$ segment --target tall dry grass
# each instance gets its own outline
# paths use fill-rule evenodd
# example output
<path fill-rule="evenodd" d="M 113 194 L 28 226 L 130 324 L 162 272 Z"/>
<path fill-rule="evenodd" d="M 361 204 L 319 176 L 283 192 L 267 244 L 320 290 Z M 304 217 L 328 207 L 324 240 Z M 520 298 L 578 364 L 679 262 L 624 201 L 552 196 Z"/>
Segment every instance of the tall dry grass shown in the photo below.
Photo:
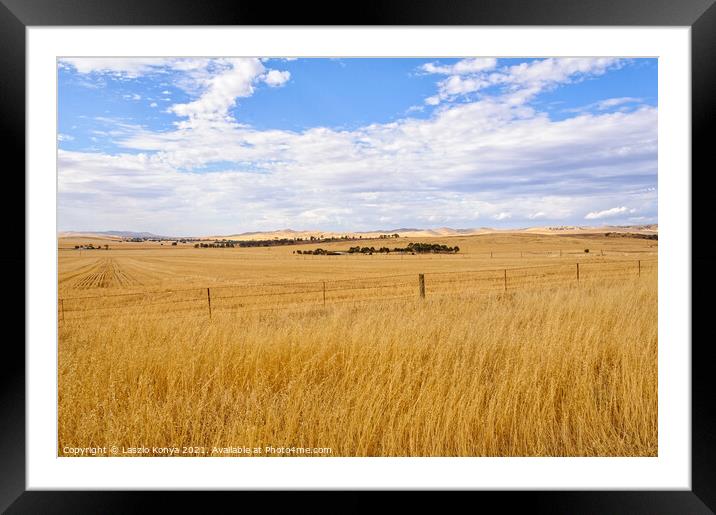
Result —
<path fill-rule="evenodd" d="M 216 313 L 210 322 L 206 316 L 161 319 L 161 306 L 142 314 L 118 312 L 113 318 L 67 321 L 59 327 L 59 455 L 65 446 L 152 446 L 257 447 L 274 446 L 331 447 L 333 456 L 655 456 L 657 452 L 657 285 L 655 270 L 638 278 L 591 282 L 554 289 L 482 296 L 449 296 L 399 301 L 258 312 Z"/>

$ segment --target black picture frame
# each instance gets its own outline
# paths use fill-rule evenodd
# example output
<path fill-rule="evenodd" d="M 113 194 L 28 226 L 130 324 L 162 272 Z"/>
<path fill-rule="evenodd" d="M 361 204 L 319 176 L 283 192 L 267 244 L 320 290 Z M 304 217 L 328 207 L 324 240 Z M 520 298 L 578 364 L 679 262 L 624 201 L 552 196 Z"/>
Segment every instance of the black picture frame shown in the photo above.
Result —
<path fill-rule="evenodd" d="M 699 277 L 692 285 L 692 340 L 678 343 L 692 346 L 692 489 L 688 491 L 581 491 L 472 492 L 482 502 L 498 502 L 503 509 L 520 508 L 539 513 L 713 513 L 716 509 L 716 424 L 714 417 L 712 363 L 708 358 L 711 344 L 706 319 L 709 296 L 713 288 L 714 241 L 707 226 L 711 219 L 703 201 L 709 191 L 707 179 L 712 172 L 710 136 L 716 123 L 716 0 L 533 0 L 447 1 L 397 0 L 355 4 L 334 3 L 330 6 L 294 2 L 277 8 L 273 4 L 247 1 L 145 0 L 0 0 L 0 118 L 6 187 L 15 201 L 1 203 L 5 222 L 11 224 L 18 233 L 14 241 L 25 240 L 24 222 L 20 224 L 17 213 L 24 212 L 24 179 L 19 170 L 25 170 L 25 30 L 27 26 L 138 25 L 406 25 L 691 26 L 692 114 L 692 277 Z M 111 492 L 25 491 L 25 362 L 23 325 L 16 338 L 4 338 L 0 389 L 0 509 L 12 513 L 127 513 L 147 510 L 148 502 L 160 498 L 164 509 L 197 507 L 205 510 L 219 499 L 234 503 L 236 495 L 249 502 L 256 492 Z M 0 256 L 3 264 L 17 270 L 25 265 L 25 250 L 15 246 L 15 252 Z M 13 301 L 6 309 L 7 325 L 16 327 L 24 312 L 24 302 Z M 373 502 L 353 491 L 343 508 L 369 507 Z M 14 291 L 25 291 L 19 274 L 14 273 L 6 285 Z M 306 492 L 294 492 L 291 502 Z M 412 497 L 422 503 L 422 492 Z"/>

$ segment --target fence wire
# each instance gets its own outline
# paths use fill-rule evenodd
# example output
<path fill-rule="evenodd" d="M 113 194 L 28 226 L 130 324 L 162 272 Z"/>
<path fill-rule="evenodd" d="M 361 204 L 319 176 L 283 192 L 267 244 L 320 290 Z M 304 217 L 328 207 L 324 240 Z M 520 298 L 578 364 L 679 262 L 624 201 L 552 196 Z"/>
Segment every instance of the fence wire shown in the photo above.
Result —
<path fill-rule="evenodd" d="M 216 312 L 259 311 L 355 302 L 364 302 L 415 298 L 420 295 L 418 274 L 396 274 L 366 278 L 318 280 L 298 282 L 264 283 L 213 286 L 87 296 L 66 296 L 58 299 L 58 318 L 60 322 L 93 318 L 112 318 L 119 312 L 134 312 L 145 315 L 155 306 L 161 306 L 160 318 L 172 316 L 184 316 L 188 311 L 207 317 Z M 426 296 L 445 296 L 469 293 L 473 295 L 507 291 L 529 290 L 603 279 L 616 279 L 639 276 L 657 269 L 658 260 L 612 260 L 608 261 L 550 264 L 518 267 L 446 271 L 425 273 Z"/>

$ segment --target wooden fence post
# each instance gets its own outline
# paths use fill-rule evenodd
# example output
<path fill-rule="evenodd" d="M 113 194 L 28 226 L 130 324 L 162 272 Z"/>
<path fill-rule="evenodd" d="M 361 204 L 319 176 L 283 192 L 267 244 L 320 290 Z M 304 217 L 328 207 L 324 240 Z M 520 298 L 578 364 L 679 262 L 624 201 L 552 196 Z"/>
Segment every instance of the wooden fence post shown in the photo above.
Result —
<path fill-rule="evenodd" d="M 576 277 L 578 283 L 579 281 L 580 274 L 579 271 L 579 263 L 576 263 Z"/>
<path fill-rule="evenodd" d="M 419 277 L 419 294 L 421 298 L 425 298 L 425 285 L 424 274 L 420 272 Z"/>
<path fill-rule="evenodd" d="M 325 307 L 326 301 L 326 284 L 324 280 L 322 284 L 323 286 L 323 304 Z"/>
<path fill-rule="evenodd" d="M 210 319 L 212 317 L 211 300 L 210 292 L 210 288 L 207 287 L 207 291 L 208 309 Z"/>
<path fill-rule="evenodd" d="M 638 276 L 640 276 L 640 272 L 641 268 L 640 264 L 640 260 L 638 260 Z"/>
<path fill-rule="evenodd" d="M 507 291 L 507 271 L 508 270 L 504 269 L 504 291 Z"/>

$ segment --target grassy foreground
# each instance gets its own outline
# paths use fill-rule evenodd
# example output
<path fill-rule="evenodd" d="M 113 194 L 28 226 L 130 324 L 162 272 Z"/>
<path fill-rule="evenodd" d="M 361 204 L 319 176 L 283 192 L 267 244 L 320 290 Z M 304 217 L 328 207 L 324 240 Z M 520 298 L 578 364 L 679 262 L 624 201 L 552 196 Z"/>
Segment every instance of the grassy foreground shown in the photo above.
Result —
<path fill-rule="evenodd" d="M 657 452 L 657 279 L 654 271 L 639 278 L 586 283 L 553 289 L 496 295 L 432 298 L 261 312 L 218 313 L 210 322 L 205 316 L 160 319 L 161 311 L 60 324 L 59 353 L 59 455 L 66 455 L 65 446 L 145 446 L 153 456 L 153 446 L 248 447 L 331 447 L 333 456 L 655 456 Z"/>

